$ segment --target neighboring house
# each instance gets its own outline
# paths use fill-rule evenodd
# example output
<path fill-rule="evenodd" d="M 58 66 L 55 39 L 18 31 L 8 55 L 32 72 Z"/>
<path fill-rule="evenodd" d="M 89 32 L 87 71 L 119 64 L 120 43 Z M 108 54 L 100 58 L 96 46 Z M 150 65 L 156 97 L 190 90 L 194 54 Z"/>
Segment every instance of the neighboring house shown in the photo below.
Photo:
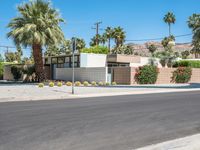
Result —
<path fill-rule="evenodd" d="M 89 82 L 93 81 L 100 82 L 100 81 L 105 82 L 110 82 L 114 81 L 113 76 L 113 68 L 134 67 L 142 66 L 146 64 L 148 64 L 148 59 L 150 58 L 143 58 L 139 56 L 129 55 L 125 55 L 113 54 L 109 55 L 101 54 L 82 53 L 78 55 L 75 55 L 74 63 L 75 69 L 75 80 L 78 81 L 89 81 Z M 51 79 L 56 80 L 62 80 L 71 81 L 72 77 L 72 55 L 67 55 L 65 56 L 59 56 L 49 57 L 45 58 L 45 66 L 49 66 L 50 68 Z"/>

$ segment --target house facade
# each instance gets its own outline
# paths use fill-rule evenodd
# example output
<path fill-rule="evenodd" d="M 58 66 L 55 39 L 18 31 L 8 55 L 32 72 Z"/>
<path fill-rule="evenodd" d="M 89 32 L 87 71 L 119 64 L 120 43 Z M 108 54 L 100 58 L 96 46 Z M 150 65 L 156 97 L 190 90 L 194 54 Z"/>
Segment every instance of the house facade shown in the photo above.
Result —
<path fill-rule="evenodd" d="M 75 80 L 78 81 L 86 81 L 93 82 L 91 81 L 102 82 L 110 82 L 114 81 L 113 72 L 113 68 L 117 68 L 138 67 L 143 65 L 148 64 L 148 58 L 143 58 L 139 56 L 129 55 L 125 55 L 113 54 L 109 55 L 101 54 L 82 53 L 80 54 L 76 54 L 74 58 L 75 76 Z M 73 64 L 72 59 L 72 55 L 66 55 L 64 56 L 59 56 L 49 57 L 45 58 L 45 67 L 49 66 L 50 70 L 50 75 L 51 79 L 56 80 L 62 80 L 71 81 L 72 79 L 72 66 Z"/>

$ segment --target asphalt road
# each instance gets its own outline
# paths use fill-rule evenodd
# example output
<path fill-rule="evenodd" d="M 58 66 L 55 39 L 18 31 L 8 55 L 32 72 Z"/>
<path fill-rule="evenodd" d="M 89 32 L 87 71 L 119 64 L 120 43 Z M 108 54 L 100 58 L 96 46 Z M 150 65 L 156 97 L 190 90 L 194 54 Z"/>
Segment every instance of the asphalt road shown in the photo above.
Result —
<path fill-rule="evenodd" d="M 160 94 L 136 95 L 109 97 L 105 97 L 82 99 L 65 100 L 45 101 L 23 102 L 16 102 L 0 103 L 0 150 L 131 150 L 135 148 L 142 147 L 151 144 L 186 136 L 200 132 L 200 91 L 198 92 L 170 93 Z"/>

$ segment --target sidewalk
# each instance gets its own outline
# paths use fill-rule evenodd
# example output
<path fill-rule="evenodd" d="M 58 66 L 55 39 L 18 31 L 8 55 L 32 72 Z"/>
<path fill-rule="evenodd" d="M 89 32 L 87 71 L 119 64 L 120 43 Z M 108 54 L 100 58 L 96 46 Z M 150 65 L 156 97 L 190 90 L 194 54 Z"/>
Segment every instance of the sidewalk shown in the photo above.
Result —
<path fill-rule="evenodd" d="M 183 138 L 170 141 L 169 141 L 162 143 L 154 145 L 148 146 L 143 148 L 135 149 L 138 150 L 200 150 L 200 134 L 196 134 L 198 135 L 194 135 Z"/>
<path fill-rule="evenodd" d="M 56 86 L 51 88 L 47 86 L 43 88 L 39 88 L 35 85 L 0 85 L 0 102 L 17 101 L 21 101 L 42 100 L 48 100 L 63 99 L 82 98 L 91 97 L 112 96 L 122 95 L 143 94 L 160 93 L 173 92 L 177 92 L 194 91 L 199 90 L 200 92 L 200 87 L 192 87 L 186 84 L 182 85 L 153 85 L 135 86 L 131 86 L 99 87 L 75 87 L 75 95 L 71 95 L 71 87 L 64 86 L 60 87 L 56 87 Z"/>

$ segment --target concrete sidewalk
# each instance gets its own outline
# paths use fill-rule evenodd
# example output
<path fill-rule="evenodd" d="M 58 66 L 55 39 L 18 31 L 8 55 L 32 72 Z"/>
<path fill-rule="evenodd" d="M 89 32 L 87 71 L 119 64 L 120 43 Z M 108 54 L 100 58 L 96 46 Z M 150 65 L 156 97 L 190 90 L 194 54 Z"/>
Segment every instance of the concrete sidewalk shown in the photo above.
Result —
<path fill-rule="evenodd" d="M 21 84 L 23 85 L 6 85 L 0 86 L 0 102 L 15 101 L 21 101 L 42 100 L 47 100 L 77 98 L 95 97 L 108 96 L 124 95 L 141 94 L 161 93 L 172 92 L 177 92 L 194 91 L 199 90 L 200 92 L 200 88 L 192 88 L 188 85 L 187 84 L 179 85 L 157 85 L 133 86 L 126 86 L 104 87 L 75 87 L 75 95 L 71 95 L 71 87 L 64 86 L 60 87 L 56 87 L 56 86 L 51 88 L 47 86 L 43 88 L 39 88 L 35 85 L 25 85 Z"/>
<path fill-rule="evenodd" d="M 200 134 L 196 134 L 198 135 L 194 135 L 183 138 L 170 141 L 169 141 L 162 143 L 154 145 L 148 146 L 143 148 L 135 149 L 138 150 L 200 150 Z"/>

